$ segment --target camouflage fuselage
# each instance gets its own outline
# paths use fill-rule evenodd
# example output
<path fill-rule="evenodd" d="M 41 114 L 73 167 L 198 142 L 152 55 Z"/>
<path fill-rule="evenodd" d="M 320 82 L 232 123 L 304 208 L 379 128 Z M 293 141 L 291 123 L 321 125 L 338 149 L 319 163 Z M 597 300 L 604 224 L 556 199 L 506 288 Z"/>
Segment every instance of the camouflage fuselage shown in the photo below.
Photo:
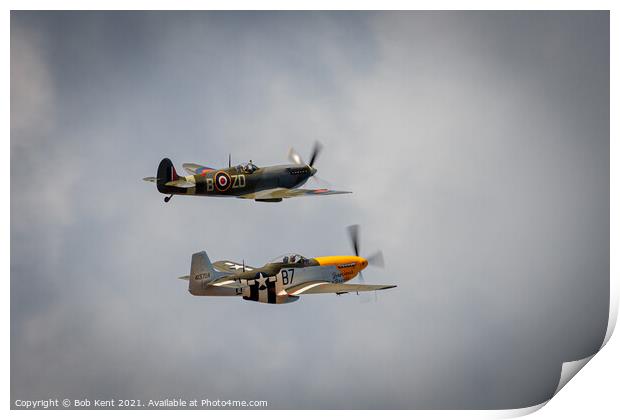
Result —
<path fill-rule="evenodd" d="M 179 195 L 220 196 L 241 196 L 261 191 L 282 188 L 293 189 L 303 184 L 317 171 L 305 165 L 279 165 L 261 168 L 249 172 L 242 166 L 231 167 L 223 169 L 206 171 L 200 174 L 185 176 L 178 176 L 169 160 L 165 159 L 160 165 L 158 172 L 158 181 L 157 185 L 159 192 L 166 194 Z M 179 184 L 187 183 L 187 187 L 166 185 L 175 180 Z"/>

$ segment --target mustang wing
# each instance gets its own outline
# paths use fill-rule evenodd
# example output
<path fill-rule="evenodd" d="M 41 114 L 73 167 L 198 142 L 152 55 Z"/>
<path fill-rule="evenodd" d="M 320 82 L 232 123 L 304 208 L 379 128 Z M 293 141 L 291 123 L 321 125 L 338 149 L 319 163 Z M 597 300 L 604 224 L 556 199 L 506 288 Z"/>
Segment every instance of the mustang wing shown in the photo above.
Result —
<path fill-rule="evenodd" d="M 224 261 L 217 261 L 212 264 L 218 271 L 230 273 L 243 272 L 243 264 L 237 263 L 236 262 L 223 260 Z M 248 271 L 254 270 L 256 268 L 245 265 L 245 270 Z"/>
<path fill-rule="evenodd" d="M 189 173 L 193 175 L 201 175 L 205 173 L 210 171 L 214 171 L 215 169 L 203 165 L 192 163 L 183 163 L 182 167 Z"/>
<path fill-rule="evenodd" d="M 302 283 L 286 289 L 287 295 L 296 296 L 303 294 L 335 293 L 340 294 L 354 292 L 363 292 L 380 290 L 393 288 L 397 285 L 376 285 L 356 284 L 334 283 L 319 281 L 313 281 Z"/>
<path fill-rule="evenodd" d="M 274 189 L 270 189 L 238 196 L 238 198 L 266 200 L 272 200 L 302 196 L 323 195 L 346 194 L 352 192 L 348 191 L 340 191 L 324 189 L 295 189 L 278 188 Z"/>

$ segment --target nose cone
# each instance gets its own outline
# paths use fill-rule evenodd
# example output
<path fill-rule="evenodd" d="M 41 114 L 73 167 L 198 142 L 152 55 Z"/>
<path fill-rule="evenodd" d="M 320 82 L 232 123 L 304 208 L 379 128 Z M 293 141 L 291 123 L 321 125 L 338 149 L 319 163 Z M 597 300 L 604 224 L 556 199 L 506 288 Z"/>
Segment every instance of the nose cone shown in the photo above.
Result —
<path fill-rule="evenodd" d="M 358 256 L 351 256 L 350 258 L 352 259 L 355 264 L 357 269 L 360 271 L 364 269 L 368 266 L 368 262 L 365 258 Z"/>
<path fill-rule="evenodd" d="M 326 256 L 322 257 L 315 257 L 314 260 L 320 264 L 318 265 L 324 266 L 328 265 L 335 266 L 341 273 L 345 281 L 351 280 L 362 270 L 368 266 L 368 261 L 364 258 L 357 256 Z"/>
<path fill-rule="evenodd" d="M 310 169 L 311 175 L 311 176 L 315 175 L 317 171 L 317 169 L 313 168 Z"/>

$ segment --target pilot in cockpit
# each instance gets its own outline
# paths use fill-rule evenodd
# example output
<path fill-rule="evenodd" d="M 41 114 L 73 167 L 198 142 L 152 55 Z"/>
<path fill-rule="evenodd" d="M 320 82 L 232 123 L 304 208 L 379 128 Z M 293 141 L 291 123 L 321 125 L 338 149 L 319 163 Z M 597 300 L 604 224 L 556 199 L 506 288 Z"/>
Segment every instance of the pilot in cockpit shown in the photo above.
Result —
<path fill-rule="evenodd" d="M 243 169 L 244 171 L 245 172 L 250 174 L 257 170 L 259 168 L 254 164 L 253 163 L 251 159 L 248 164 L 245 165 Z"/>

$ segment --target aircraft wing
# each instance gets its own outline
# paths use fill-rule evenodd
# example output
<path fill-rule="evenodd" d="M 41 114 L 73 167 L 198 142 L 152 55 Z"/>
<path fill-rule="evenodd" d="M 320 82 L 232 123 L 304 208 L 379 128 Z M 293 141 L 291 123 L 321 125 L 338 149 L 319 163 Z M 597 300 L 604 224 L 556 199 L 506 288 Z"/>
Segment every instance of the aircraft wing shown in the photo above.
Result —
<path fill-rule="evenodd" d="M 185 170 L 187 172 L 193 175 L 201 175 L 207 172 L 216 170 L 214 168 L 206 167 L 208 166 L 192 163 L 183 163 L 182 166 Z"/>
<path fill-rule="evenodd" d="M 319 281 L 308 282 L 302 283 L 286 289 L 287 295 L 296 296 L 304 294 L 338 293 L 337 294 L 356 292 L 363 292 L 380 290 L 393 288 L 397 285 L 376 285 L 356 284 L 334 283 Z"/>
<path fill-rule="evenodd" d="M 239 198 L 265 200 L 272 200 L 302 196 L 323 195 L 346 194 L 352 192 L 348 191 L 340 191 L 325 189 L 296 189 L 276 188 L 243 195 L 239 196 Z"/>
<path fill-rule="evenodd" d="M 218 271 L 230 273 L 243 272 L 243 264 L 230 261 L 222 260 L 224 261 L 217 261 L 212 264 Z M 256 269 L 245 264 L 245 271 L 250 271 Z"/>

